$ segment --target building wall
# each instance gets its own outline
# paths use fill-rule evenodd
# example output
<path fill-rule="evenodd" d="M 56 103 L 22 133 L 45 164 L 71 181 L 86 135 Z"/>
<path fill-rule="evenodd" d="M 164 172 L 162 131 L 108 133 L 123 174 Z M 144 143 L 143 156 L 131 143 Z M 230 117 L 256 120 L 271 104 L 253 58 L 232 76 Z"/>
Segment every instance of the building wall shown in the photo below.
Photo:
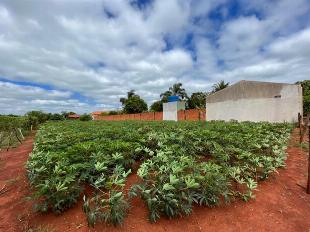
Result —
<path fill-rule="evenodd" d="M 242 86 L 235 88 L 230 88 L 226 95 L 224 91 L 219 95 L 222 100 L 216 100 L 216 94 L 208 103 L 208 97 L 206 106 L 207 110 L 206 116 L 207 120 L 223 120 L 227 121 L 232 119 L 240 121 L 252 121 L 259 122 L 257 121 L 280 122 L 294 122 L 298 121 L 298 113 L 302 113 L 302 90 L 300 85 L 288 85 L 283 84 L 281 85 L 277 85 L 276 92 L 274 86 L 270 85 L 270 89 L 262 88 L 258 84 L 257 88 L 253 88 L 249 93 L 253 95 L 248 98 L 238 97 L 238 95 L 244 95 L 247 89 L 242 90 Z M 256 90 L 258 94 L 254 94 Z M 265 93 L 260 93 L 265 91 Z M 231 94 L 231 97 L 228 95 Z"/>
<path fill-rule="evenodd" d="M 167 120 L 178 121 L 178 111 L 181 110 L 185 110 L 185 102 L 179 101 L 177 102 L 173 102 L 163 103 L 163 120 Z"/>

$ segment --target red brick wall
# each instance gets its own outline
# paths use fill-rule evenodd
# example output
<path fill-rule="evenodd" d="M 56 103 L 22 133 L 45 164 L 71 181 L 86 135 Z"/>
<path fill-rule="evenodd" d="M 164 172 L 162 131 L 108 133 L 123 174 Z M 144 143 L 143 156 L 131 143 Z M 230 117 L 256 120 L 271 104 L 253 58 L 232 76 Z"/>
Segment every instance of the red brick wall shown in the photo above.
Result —
<path fill-rule="evenodd" d="M 145 112 L 147 113 L 135 114 L 126 114 L 118 115 L 98 116 L 94 116 L 94 119 L 97 120 L 119 121 L 124 120 L 134 120 L 159 121 L 163 120 L 163 112 Z M 206 119 L 206 110 L 193 109 L 191 110 L 182 110 L 178 111 L 178 120 L 181 121 L 185 120 L 188 121 L 205 121 Z"/>
<path fill-rule="evenodd" d="M 188 110 L 182 110 L 178 111 L 178 121 L 185 121 L 183 120 L 190 121 L 205 121 L 206 119 L 206 111 L 204 110 L 195 109 L 192 109 Z"/>

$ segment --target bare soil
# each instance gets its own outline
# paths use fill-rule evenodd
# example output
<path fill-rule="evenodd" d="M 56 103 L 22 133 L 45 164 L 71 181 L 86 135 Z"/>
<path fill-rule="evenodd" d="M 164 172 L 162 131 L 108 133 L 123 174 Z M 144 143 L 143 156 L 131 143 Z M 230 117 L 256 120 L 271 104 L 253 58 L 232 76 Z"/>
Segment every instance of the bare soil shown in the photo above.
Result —
<path fill-rule="evenodd" d="M 88 231 L 133 231 L 138 232 L 142 231 L 153 232 L 170 231 L 174 232 L 181 231 L 197 232 L 202 231 L 304 231 L 310 232 L 310 195 L 306 194 L 307 166 L 308 153 L 303 149 L 297 146 L 299 140 L 298 130 L 294 130 L 288 151 L 287 167 L 272 175 L 269 179 L 259 183 L 256 199 L 247 202 L 237 201 L 230 204 L 211 209 L 206 207 L 195 207 L 191 216 L 170 220 L 162 217 L 156 224 L 149 223 L 147 209 L 142 200 L 135 198 L 123 226 L 115 227 L 102 224 L 97 224 L 94 229 L 88 228 L 85 216 L 82 210 L 82 198 L 79 203 L 58 217 L 51 213 L 45 214 L 33 213 L 32 208 L 33 202 L 25 199 L 30 193 L 25 168 L 25 163 L 32 148 L 34 135 L 30 135 L 19 147 L 0 152 L 0 231 L 10 232 L 15 231 L 43 231 L 47 232 Z M 128 188 L 139 179 L 136 175 L 131 175 L 128 179 Z"/>

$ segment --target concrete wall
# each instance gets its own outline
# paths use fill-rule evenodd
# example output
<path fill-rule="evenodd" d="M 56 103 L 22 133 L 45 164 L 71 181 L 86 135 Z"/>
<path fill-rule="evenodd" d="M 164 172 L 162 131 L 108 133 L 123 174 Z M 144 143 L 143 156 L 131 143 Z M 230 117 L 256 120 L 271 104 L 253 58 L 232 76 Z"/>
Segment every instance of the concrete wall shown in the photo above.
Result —
<path fill-rule="evenodd" d="M 223 120 L 227 121 L 232 119 L 240 121 L 252 121 L 259 122 L 257 121 L 280 122 L 294 122 L 298 121 L 298 112 L 302 113 L 302 89 L 300 85 L 280 84 L 276 83 L 256 82 L 248 83 L 242 82 L 233 87 L 232 85 L 227 91 L 223 90 L 217 97 L 215 93 L 211 98 L 207 97 L 206 110 L 207 108 L 206 116 L 207 120 Z"/>
<path fill-rule="evenodd" d="M 178 111 L 181 110 L 185 110 L 185 102 L 179 101 L 177 102 L 173 102 L 163 103 L 163 120 L 167 120 L 178 121 Z"/>

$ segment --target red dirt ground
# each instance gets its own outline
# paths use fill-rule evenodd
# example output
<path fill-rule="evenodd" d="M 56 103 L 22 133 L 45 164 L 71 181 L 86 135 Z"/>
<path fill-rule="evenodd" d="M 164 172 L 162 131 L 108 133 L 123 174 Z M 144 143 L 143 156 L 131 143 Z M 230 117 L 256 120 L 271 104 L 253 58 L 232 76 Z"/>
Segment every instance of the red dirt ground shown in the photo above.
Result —
<path fill-rule="evenodd" d="M 295 145 L 298 140 L 298 131 L 295 129 L 288 151 L 287 168 L 279 170 L 279 174 L 275 174 L 268 179 L 259 183 L 256 199 L 246 203 L 239 200 L 229 205 L 215 208 L 196 207 L 191 216 L 170 220 L 162 217 L 156 224 L 149 223 L 147 219 L 147 210 L 143 202 L 137 198 L 132 203 L 132 207 L 123 225 L 116 228 L 102 224 L 96 225 L 94 229 L 88 228 L 86 220 L 82 210 L 82 204 L 81 199 L 77 205 L 58 217 L 51 213 L 47 214 L 32 213 L 32 203 L 24 198 L 30 194 L 24 165 L 32 149 L 33 135 L 28 137 L 18 148 L 0 152 L 0 190 L 5 184 L 7 192 L 0 194 L 0 231 L 10 232 L 15 231 L 53 231 L 57 232 L 78 231 L 136 231 L 158 232 L 165 231 L 187 231 L 191 232 L 200 231 L 295 231 L 310 231 L 310 195 L 306 194 L 305 189 L 307 177 L 307 153 Z M 128 181 L 128 186 L 138 180 L 137 176 L 131 175 Z"/>

